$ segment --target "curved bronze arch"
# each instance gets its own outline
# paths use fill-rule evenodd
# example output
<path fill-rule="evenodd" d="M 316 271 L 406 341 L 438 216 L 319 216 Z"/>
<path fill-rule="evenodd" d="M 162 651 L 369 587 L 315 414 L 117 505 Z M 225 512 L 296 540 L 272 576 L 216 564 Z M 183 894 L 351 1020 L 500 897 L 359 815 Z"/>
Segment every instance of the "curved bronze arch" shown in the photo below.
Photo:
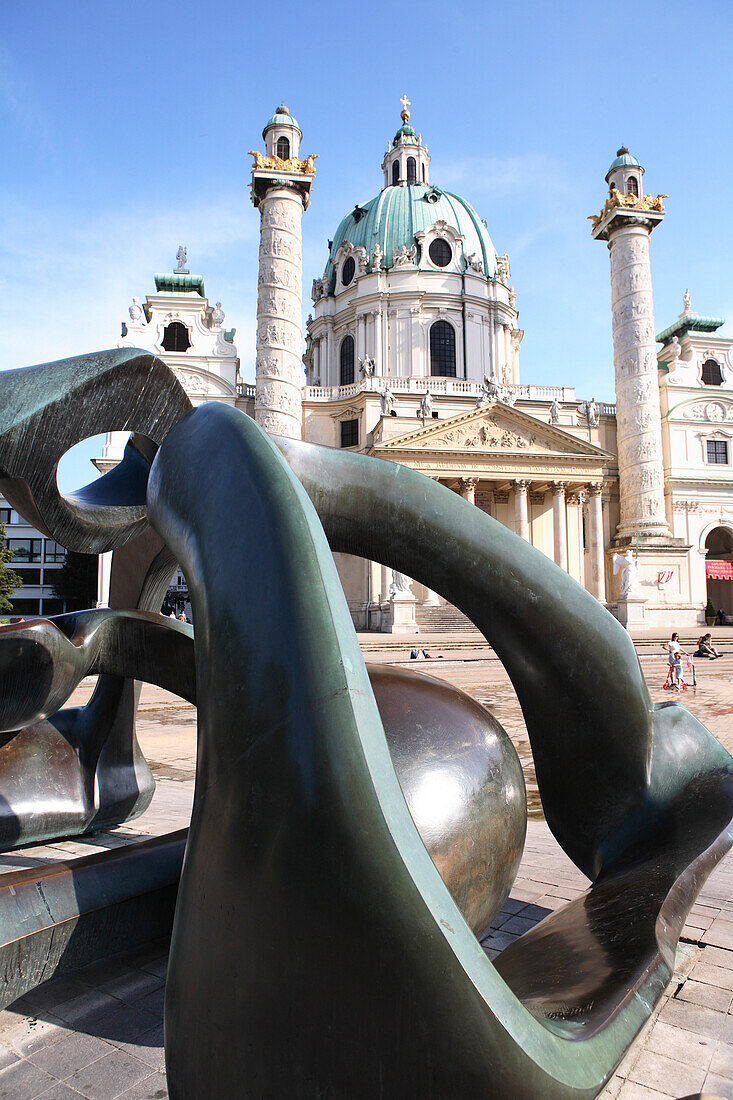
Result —
<path fill-rule="evenodd" d="M 0 491 L 25 519 L 68 549 L 83 553 L 99 554 L 124 545 L 146 529 L 145 496 L 148 470 L 156 449 L 172 426 L 193 407 L 183 389 L 165 363 L 141 349 L 113 349 L 2 373 L 0 381 Z M 133 432 L 122 462 L 101 478 L 69 495 L 60 494 L 56 478 L 58 463 L 65 453 L 82 440 L 109 431 Z"/>
<path fill-rule="evenodd" d="M 700 881 L 731 844 L 731 758 L 683 707 L 652 708 L 630 639 L 597 602 L 527 544 L 450 493 L 404 467 L 279 440 L 297 479 L 259 428 L 233 409 L 205 405 L 173 429 L 155 457 L 147 490 L 150 521 L 173 550 L 189 578 L 195 624 L 200 740 L 194 809 L 171 950 L 166 1007 L 167 1064 L 172 1098 L 189 1098 L 203 1093 L 286 1096 L 589 1097 L 596 1095 L 644 1021 L 670 976 L 676 938 Z M 572 858 L 596 879 L 587 894 L 520 940 L 514 958 L 489 964 L 424 849 L 401 794 L 331 554 L 317 512 L 335 549 L 359 553 L 416 576 L 466 611 L 492 641 L 515 682 L 531 734 L 543 804 L 553 829 Z M 221 558 L 236 552 L 250 579 L 233 598 Z M 539 635 L 538 622 L 550 624 L 552 648 Z"/>
<path fill-rule="evenodd" d="M 117 547 L 112 599 L 125 608 L 156 605 L 175 557 L 187 572 L 194 609 L 199 741 L 194 809 L 175 922 L 166 1005 L 166 1044 L 171 1097 L 229 1095 L 466 1098 L 475 1096 L 573 1098 L 595 1096 L 649 1014 L 671 974 L 676 939 L 701 882 L 732 842 L 731 757 L 681 705 L 652 706 L 630 638 L 593 598 L 527 543 L 427 478 L 391 463 L 279 440 L 291 468 L 257 425 L 232 408 L 210 404 L 194 412 L 168 369 L 146 353 L 113 351 L 0 375 L 0 487 L 21 512 L 64 545 L 90 553 Z M 400 787 L 326 536 L 334 548 L 382 561 L 437 589 L 469 615 L 491 641 L 512 677 L 525 715 L 547 820 L 568 854 L 594 881 L 590 889 L 489 963 L 425 849 Z M 31 755 L 40 725 L 52 726 L 84 760 L 86 828 L 138 813 L 153 791 L 134 739 L 134 682 L 127 678 L 166 660 L 164 629 L 150 646 L 144 616 L 119 619 L 139 653 L 121 654 L 102 614 L 87 651 L 107 670 L 88 708 L 58 713 L 22 731 Z M 54 485 L 57 460 L 74 442 L 100 431 L 127 429 L 137 433 L 118 472 L 65 499 Z M 43 672 L 51 706 L 64 694 L 52 662 Z M 20 698 L 26 716 L 44 712 L 40 689 Z M 245 579 L 233 594 L 229 574 L 234 555 Z"/>

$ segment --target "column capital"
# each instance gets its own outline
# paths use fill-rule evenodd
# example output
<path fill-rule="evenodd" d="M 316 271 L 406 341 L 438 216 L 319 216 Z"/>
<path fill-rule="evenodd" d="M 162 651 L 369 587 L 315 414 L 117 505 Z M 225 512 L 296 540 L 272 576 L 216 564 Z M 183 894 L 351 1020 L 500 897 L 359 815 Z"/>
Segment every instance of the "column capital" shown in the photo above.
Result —
<path fill-rule="evenodd" d="M 568 481 L 552 481 L 551 484 L 553 495 L 564 495 L 566 491 L 568 485 Z"/>
<path fill-rule="evenodd" d="M 531 484 L 531 481 L 527 479 L 514 479 L 512 483 L 514 488 L 516 492 L 526 492 L 529 488 Z"/>
<path fill-rule="evenodd" d="M 461 487 L 461 489 L 475 489 L 480 480 L 481 479 L 477 476 L 473 477 L 464 477 L 459 479 L 459 484 Z"/>
<path fill-rule="evenodd" d="M 603 482 L 592 482 L 587 484 L 586 489 L 592 496 L 597 496 L 601 494 L 603 489 Z"/>

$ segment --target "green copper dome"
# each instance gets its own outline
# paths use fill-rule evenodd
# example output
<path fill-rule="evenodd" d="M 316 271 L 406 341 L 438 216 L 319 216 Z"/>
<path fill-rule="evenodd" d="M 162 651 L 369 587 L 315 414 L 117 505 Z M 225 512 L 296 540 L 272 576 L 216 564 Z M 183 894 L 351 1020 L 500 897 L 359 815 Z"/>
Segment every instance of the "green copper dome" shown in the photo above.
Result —
<path fill-rule="evenodd" d="M 417 144 L 417 136 L 416 132 L 409 124 L 405 123 L 397 132 L 394 137 L 393 144 L 396 145 L 402 141 L 405 142 Z"/>
<path fill-rule="evenodd" d="M 415 234 L 440 221 L 444 221 L 463 237 L 462 269 L 466 268 L 466 257 L 475 253 L 483 262 L 484 273 L 488 276 L 495 276 L 497 269 L 496 252 L 486 227 L 475 210 L 465 199 L 431 185 L 419 183 L 414 185 L 385 187 L 374 199 L 357 207 L 341 221 L 335 235 L 324 275 L 330 279 L 329 293 L 333 293 L 335 274 L 333 259 L 342 242 L 347 241 L 354 247 L 364 246 L 370 262 L 375 245 L 379 244 L 383 253 L 382 268 L 392 269 L 394 249 L 401 246 L 412 247 L 415 243 Z"/>
<path fill-rule="evenodd" d="M 295 128 L 302 138 L 302 132 L 297 122 L 291 115 L 287 107 L 283 104 L 281 104 L 274 115 L 267 122 L 263 130 L 263 139 L 270 128 L 276 126 L 290 126 Z"/>
<path fill-rule="evenodd" d="M 608 181 L 608 176 L 616 169 L 620 167 L 637 167 L 641 168 L 640 162 L 633 156 L 624 145 L 617 151 L 617 155 L 611 164 L 605 177 Z"/>

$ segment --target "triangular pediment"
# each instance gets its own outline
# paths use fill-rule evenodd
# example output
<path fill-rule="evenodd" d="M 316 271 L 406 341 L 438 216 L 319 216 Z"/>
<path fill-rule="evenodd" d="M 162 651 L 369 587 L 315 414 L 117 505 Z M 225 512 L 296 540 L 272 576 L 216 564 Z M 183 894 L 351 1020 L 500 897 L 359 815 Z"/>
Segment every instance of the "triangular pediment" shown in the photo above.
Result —
<path fill-rule="evenodd" d="M 516 408 L 497 401 L 439 422 L 433 421 L 418 429 L 376 444 L 372 452 L 389 457 L 390 452 L 428 451 L 485 453 L 542 454 L 549 456 L 568 456 L 598 460 L 608 458 L 608 453 L 596 446 Z"/>

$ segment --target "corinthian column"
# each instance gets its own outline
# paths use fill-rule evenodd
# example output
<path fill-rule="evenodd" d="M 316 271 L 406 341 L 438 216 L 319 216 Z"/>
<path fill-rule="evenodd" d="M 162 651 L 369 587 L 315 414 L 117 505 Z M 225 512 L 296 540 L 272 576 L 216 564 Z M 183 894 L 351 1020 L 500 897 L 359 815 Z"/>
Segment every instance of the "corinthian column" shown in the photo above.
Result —
<path fill-rule="evenodd" d="M 475 490 L 479 481 L 479 477 L 467 477 L 459 480 L 459 489 L 461 497 L 470 503 L 475 505 Z"/>
<path fill-rule="evenodd" d="M 556 564 L 566 571 L 568 567 L 566 498 L 565 493 L 567 486 L 566 482 L 552 482 L 553 503 L 554 556 Z"/>
<path fill-rule="evenodd" d="M 643 196 L 638 182 L 643 169 L 626 152 L 609 169 L 610 195 L 599 217 L 594 219 L 593 236 L 606 241 L 610 252 L 612 299 L 612 321 L 617 412 L 617 435 L 620 499 L 620 521 L 616 537 L 621 540 L 671 538 L 665 515 L 661 428 L 654 315 L 649 248 L 650 233 L 665 215 L 661 197 Z M 636 192 L 629 188 L 629 176 L 635 177 Z"/>
<path fill-rule="evenodd" d="M 528 480 L 516 480 L 513 482 L 514 492 L 515 514 L 515 530 L 518 535 L 528 541 L 529 535 L 528 490 L 530 484 Z"/>
<path fill-rule="evenodd" d="M 589 502 L 589 543 L 591 574 L 591 592 L 600 602 L 605 602 L 604 536 L 603 529 L 602 498 L 602 485 L 598 483 L 588 484 Z"/>

